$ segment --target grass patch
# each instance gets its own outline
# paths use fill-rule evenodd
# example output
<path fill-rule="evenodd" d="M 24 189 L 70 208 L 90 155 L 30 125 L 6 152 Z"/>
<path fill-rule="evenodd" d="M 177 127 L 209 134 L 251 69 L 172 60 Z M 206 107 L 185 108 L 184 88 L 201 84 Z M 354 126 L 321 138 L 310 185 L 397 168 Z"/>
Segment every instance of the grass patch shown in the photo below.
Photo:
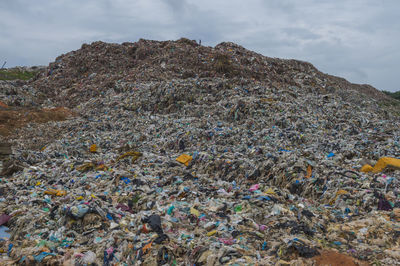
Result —
<path fill-rule="evenodd" d="M 400 91 L 394 92 L 384 91 L 382 92 L 389 96 L 397 100 L 400 100 Z"/>
<path fill-rule="evenodd" d="M 36 71 L 29 71 L 17 69 L 0 69 L 0 80 L 28 80 L 34 77 L 35 77 L 38 72 Z"/>

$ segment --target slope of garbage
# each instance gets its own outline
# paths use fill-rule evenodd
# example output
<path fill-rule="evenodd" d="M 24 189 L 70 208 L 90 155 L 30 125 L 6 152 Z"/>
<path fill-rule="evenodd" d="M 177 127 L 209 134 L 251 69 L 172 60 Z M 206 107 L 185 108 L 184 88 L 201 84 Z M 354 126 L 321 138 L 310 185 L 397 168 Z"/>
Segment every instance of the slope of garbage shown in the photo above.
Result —
<path fill-rule="evenodd" d="M 52 96 L 60 104 L 74 107 L 78 103 L 100 95 L 109 88 L 120 89 L 127 83 L 135 82 L 154 81 L 168 81 L 174 79 L 207 78 L 228 78 L 237 85 L 242 85 L 246 82 L 262 82 L 266 87 L 285 88 L 292 86 L 299 87 L 310 91 L 317 90 L 323 93 L 333 93 L 340 94 L 343 98 L 352 97 L 349 89 L 363 92 L 367 97 L 387 101 L 392 98 L 368 85 L 351 84 L 344 79 L 321 73 L 310 63 L 294 60 L 288 60 L 266 57 L 248 50 L 234 43 L 224 42 L 214 47 L 201 46 L 194 41 L 183 38 L 177 41 L 154 41 L 141 39 L 134 43 L 113 44 L 98 41 L 91 44 L 84 44 L 81 49 L 67 53 L 56 58 L 32 85 L 40 91 Z"/>
<path fill-rule="evenodd" d="M 3 264 L 78 265 L 220 265 L 366 265 L 372 264 L 395 265 L 400 261 L 400 224 L 399 165 L 400 152 L 398 108 L 393 100 L 370 86 L 352 84 L 342 79 L 321 73 L 309 63 L 264 57 L 232 43 L 222 43 L 213 48 L 201 46 L 187 39 L 163 42 L 141 40 L 136 43 L 111 44 L 96 42 L 59 57 L 35 78 L 24 85 L 35 93 L 21 94 L 21 101 L 48 108 L 67 107 L 75 114 L 67 120 L 44 123 L 30 123 L 28 127 L 17 127 L 7 139 L 12 145 L 12 154 L 3 162 L 0 187 L 0 247 Z"/>

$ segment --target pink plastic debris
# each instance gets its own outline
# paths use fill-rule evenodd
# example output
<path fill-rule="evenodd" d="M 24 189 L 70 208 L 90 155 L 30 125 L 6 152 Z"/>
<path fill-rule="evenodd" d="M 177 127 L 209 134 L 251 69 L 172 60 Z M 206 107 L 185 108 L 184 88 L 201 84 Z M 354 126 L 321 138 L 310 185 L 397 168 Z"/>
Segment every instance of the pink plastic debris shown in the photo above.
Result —
<path fill-rule="evenodd" d="M 231 238 L 219 238 L 219 241 L 227 245 L 233 245 L 235 243 L 235 239 Z"/>
<path fill-rule="evenodd" d="M 108 255 L 112 254 L 114 250 L 113 247 L 109 247 L 106 251 Z"/>
<path fill-rule="evenodd" d="M 255 184 L 251 186 L 249 190 L 251 191 L 249 192 L 253 192 L 259 189 L 260 185 L 259 184 Z"/>
<path fill-rule="evenodd" d="M 267 227 L 266 225 L 259 225 L 259 229 L 260 231 L 264 231 Z"/>

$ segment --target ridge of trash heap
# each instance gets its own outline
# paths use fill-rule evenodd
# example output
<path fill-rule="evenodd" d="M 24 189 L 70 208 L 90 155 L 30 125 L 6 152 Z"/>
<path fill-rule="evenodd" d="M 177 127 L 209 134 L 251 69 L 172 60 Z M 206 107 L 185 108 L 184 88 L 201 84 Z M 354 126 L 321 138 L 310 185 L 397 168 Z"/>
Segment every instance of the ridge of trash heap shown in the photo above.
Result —
<path fill-rule="evenodd" d="M 232 43 L 222 43 L 214 47 L 205 47 L 187 39 L 175 41 L 156 41 L 140 40 L 135 43 L 112 44 L 96 42 L 59 57 L 32 80 L 19 85 L 10 82 L 2 86 L 14 86 L 17 93 L 1 95 L 0 100 L 11 106 L 10 95 L 29 107 L 33 103 L 42 108 L 69 107 L 76 115 L 65 120 L 42 123 L 29 123 L 2 140 L 12 144 L 12 154 L 3 162 L 0 184 L 0 244 L 1 260 L 3 264 L 128 265 L 313 265 L 317 261 L 323 263 L 325 252 L 335 252 L 356 265 L 373 264 L 394 265 L 400 261 L 400 219 L 399 162 L 400 154 L 398 109 L 385 95 L 370 86 L 351 84 L 343 79 L 323 74 L 306 62 L 265 57 Z"/>

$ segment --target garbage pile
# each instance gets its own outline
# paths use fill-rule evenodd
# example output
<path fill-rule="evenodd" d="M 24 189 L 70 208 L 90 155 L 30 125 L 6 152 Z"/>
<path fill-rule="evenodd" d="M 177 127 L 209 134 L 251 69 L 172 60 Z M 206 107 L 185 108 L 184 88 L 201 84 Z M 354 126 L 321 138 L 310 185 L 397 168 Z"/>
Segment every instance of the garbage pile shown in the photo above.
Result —
<path fill-rule="evenodd" d="M 47 98 L 46 95 L 39 92 L 25 81 L 19 80 L 8 81 L 0 80 L 0 108 L 11 106 L 20 107 L 33 107 L 38 106 L 42 99 Z M 53 105 L 50 99 L 45 99 L 49 102 L 49 106 Z"/>
<path fill-rule="evenodd" d="M 294 60 L 287 60 L 267 57 L 248 50 L 239 45 L 229 42 L 224 42 L 214 47 L 201 46 L 194 41 L 184 38 L 174 41 L 155 41 L 141 39 L 137 42 L 133 43 L 126 42 L 121 44 L 105 43 L 100 41 L 89 44 L 83 44 L 81 49 L 64 54 L 56 58 L 46 69 L 42 70 L 31 86 L 63 106 L 71 107 L 94 97 L 100 96 L 110 88 L 118 91 L 125 87 L 125 89 L 133 89 L 131 82 L 161 81 L 166 82 L 175 79 L 182 80 L 204 78 L 229 78 L 231 82 L 239 86 L 244 86 L 249 83 L 261 82 L 266 86 L 281 89 L 293 86 L 301 88 L 309 92 L 334 93 L 349 101 L 355 100 L 359 103 L 359 97 L 353 97 L 352 89 L 363 93 L 363 98 L 373 98 L 382 101 L 393 101 L 390 97 L 368 85 L 351 84 L 344 79 L 325 74 L 319 71 L 310 63 Z"/>
<path fill-rule="evenodd" d="M 30 124 L 28 128 L 17 128 L 7 140 L 13 144 L 13 153 L 3 168 L 0 186 L 0 247 L 3 261 L 11 264 L 124 265 L 309 265 L 324 262 L 325 254 L 337 254 L 354 263 L 396 264 L 400 259 L 400 216 L 399 165 L 396 159 L 400 158 L 399 121 L 397 114 L 380 106 L 386 98 L 378 92 L 332 78 L 319 72 L 309 64 L 297 61 L 267 58 L 230 43 L 224 43 L 213 48 L 201 46 L 190 40 L 182 39 L 175 42 L 140 41 L 133 44 L 108 44 L 97 42 L 57 58 L 41 76 L 29 85 L 48 95 L 55 104 L 70 106 L 77 115 L 67 120 L 42 124 Z"/>

